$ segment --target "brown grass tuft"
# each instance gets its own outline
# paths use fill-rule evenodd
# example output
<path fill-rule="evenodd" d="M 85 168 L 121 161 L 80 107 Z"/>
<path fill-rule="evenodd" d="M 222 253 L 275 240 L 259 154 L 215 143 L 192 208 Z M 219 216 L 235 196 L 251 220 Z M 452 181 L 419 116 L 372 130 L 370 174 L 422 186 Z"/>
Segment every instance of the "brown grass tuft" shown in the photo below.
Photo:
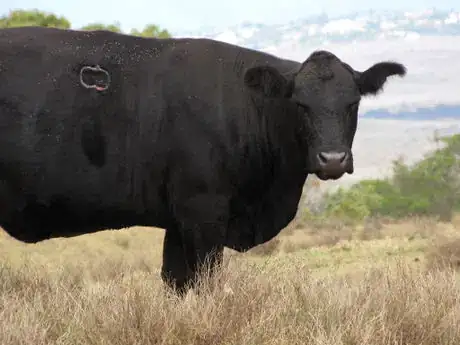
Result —
<path fill-rule="evenodd" d="M 281 241 L 279 237 L 275 237 L 272 239 L 251 249 L 248 253 L 250 253 L 254 255 L 263 256 L 268 256 L 274 254 L 279 248 Z"/>
<path fill-rule="evenodd" d="M 2 282 L 0 293 L 2 327 L 0 331 L 0 343 L 5 344 L 194 344 L 369 344 L 375 345 L 386 344 L 458 344 L 460 340 L 460 286 L 452 271 L 420 271 L 403 264 L 365 271 L 359 280 L 355 276 L 315 278 L 301 265 L 261 267 L 233 262 L 228 262 L 216 279 L 201 282 L 201 294 L 189 293 L 183 301 L 169 293 L 161 286 L 155 274 L 131 272 L 129 276 L 114 278 L 104 283 L 88 282 L 76 284 L 74 276 L 64 272 L 55 276 L 50 272 L 31 268 L 18 271 L 4 264 L 2 268 Z M 112 264 L 108 261 L 104 266 L 93 269 L 105 270 Z"/>
<path fill-rule="evenodd" d="M 438 244 L 434 246 L 427 256 L 427 264 L 429 268 L 444 269 L 446 268 L 451 269 L 460 270 L 460 238 L 451 239 L 445 240 Z"/>

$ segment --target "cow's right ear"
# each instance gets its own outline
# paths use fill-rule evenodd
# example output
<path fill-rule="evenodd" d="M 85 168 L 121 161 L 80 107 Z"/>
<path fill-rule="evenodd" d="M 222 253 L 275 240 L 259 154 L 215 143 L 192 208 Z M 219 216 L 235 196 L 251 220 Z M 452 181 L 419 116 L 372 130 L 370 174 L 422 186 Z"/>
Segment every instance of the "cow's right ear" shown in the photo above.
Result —
<path fill-rule="evenodd" d="M 245 73 L 244 80 L 245 85 L 254 90 L 261 93 L 267 97 L 276 97 L 291 98 L 293 91 L 293 82 L 284 77 L 277 69 L 271 66 L 257 66 L 248 69 Z"/>

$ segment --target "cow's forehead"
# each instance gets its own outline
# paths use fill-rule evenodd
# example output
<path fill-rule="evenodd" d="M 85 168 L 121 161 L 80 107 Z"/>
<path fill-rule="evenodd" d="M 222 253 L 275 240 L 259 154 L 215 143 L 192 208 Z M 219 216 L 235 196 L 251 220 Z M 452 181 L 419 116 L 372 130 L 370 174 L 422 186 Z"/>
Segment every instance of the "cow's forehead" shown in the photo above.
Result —
<path fill-rule="evenodd" d="M 334 54 L 331 52 L 324 50 L 317 50 L 310 54 L 311 55 L 307 58 L 307 62 L 309 60 L 323 60 L 334 59 L 338 59 L 338 57 Z"/>
<path fill-rule="evenodd" d="M 313 53 L 303 64 L 295 78 L 295 98 L 302 99 L 313 99 L 318 100 L 325 99 L 329 102 L 336 99 L 345 99 L 358 97 L 358 89 L 351 70 L 339 59 L 333 53 L 322 51 Z"/>
<path fill-rule="evenodd" d="M 330 66 L 340 62 L 340 60 L 337 56 L 332 53 L 328 51 L 315 51 L 308 57 L 302 65 L 302 67 L 311 66 Z"/>
<path fill-rule="evenodd" d="M 305 60 L 300 69 L 298 74 L 303 77 L 310 79 L 312 78 L 327 81 L 339 78 L 343 82 L 347 81 L 352 82 L 352 76 L 351 72 L 339 58 L 332 53 L 327 51 L 315 51 Z"/>
<path fill-rule="evenodd" d="M 351 87 L 356 86 L 352 72 L 343 64 L 338 60 L 325 64 L 317 63 L 307 64 L 299 71 L 295 78 L 295 82 L 296 86 L 300 87 L 304 86 L 309 87 L 313 86 L 318 87 L 325 86 L 332 87 L 333 85 Z"/>

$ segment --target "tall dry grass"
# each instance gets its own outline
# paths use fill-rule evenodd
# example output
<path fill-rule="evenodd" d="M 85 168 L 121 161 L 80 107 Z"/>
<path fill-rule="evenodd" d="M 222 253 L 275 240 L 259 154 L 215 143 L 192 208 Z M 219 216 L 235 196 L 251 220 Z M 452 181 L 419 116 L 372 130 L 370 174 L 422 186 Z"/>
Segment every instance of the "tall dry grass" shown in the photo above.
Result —
<path fill-rule="evenodd" d="M 251 266 L 233 265 L 225 266 L 216 280 L 202 282 L 203 294 L 190 293 L 183 301 L 165 291 L 152 273 L 132 273 L 125 277 L 120 270 L 119 276 L 99 283 L 84 282 L 75 272 L 59 274 L 28 268 L 19 271 L 3 266 L 0 293 L 1 313 L 0 343 L 5 344 L 176 344 L 323 344 L 377 345 L 384 344 L 456 345 L 460 343 L 460 284 L 454 272 L 449 270 L 424 271 L 415 269 L 404 264 L 366 271 L 358 280 L 353 276 L 338 279 L 334 277 L 314 278 L 301 267 L 274 267 L 262 270 Z M 111 267 L 109 261 L 106 266 L 94 268 L 102 271 Z"/>
<path fill-rule="evenodd" d="M 1 239 L 0 286 L 0 344 L 68 345 L 105 344 L 186 344 L 193 345 L 244 344 L 393 345 L 397 344 L 438 345 L 460 344 L 460 286 L 453 254 L 460 244 L 455 234 L 459 227 L 415 221 L 409 223 L 378 226 L 371 231 L 362 227 L 345 234 L 340 240 L 314 242 L 319 234 L 298 229 L 286 231 L 265 261 L 258 251 L 240 255 L 227 255 L 221 271 L 214 279 L 203 280 L 198 288 L 200 293 L 191 292 L 182 300 L 165 289 L 159 277 L 159 261 L 146 261 L 149 246 L 141 247 L 152 234 L 128 235 L 128 232 L 50 242 L 32 246 L 20 245 L 9 239 Z M 351 261 L 352 265 L 343 275 L 327 269 L 331 265 L 347 266 Z M 157 258 L 161 258 L 161 242 L 151 245 Z M 320 268 L 310 264 L 319 256 L 327 263 Z M 419 260 L 405 260 L 411 247 Z M 373 240 L 368 234 L 365 241 L 361 238 L 364 230 L 375 234 Z M 298 247 L 286 250 L 286 243 L 297 243 Z M 434 241 L 442 230 L 445 234 L 443 240 Z M 399 257 L 387 256 L 392 247 Z M 339 231 L 331 228 L 330 233 Z"/>

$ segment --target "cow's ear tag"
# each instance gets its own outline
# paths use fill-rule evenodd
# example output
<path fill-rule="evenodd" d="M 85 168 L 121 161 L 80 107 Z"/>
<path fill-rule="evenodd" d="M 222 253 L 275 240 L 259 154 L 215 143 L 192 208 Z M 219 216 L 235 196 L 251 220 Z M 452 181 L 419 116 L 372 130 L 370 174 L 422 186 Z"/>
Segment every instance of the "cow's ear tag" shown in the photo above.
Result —
<path fill-rule="evenodd" d="M 107 90 L 110 84 L 111 80 L 109 73 L 98 65 L 94 66 L 85 66 L 81 68 L 80 73 L 80 82 L 82 86 L 88 89 L 95 89 L 98 91 L 103 91 Z"/>

